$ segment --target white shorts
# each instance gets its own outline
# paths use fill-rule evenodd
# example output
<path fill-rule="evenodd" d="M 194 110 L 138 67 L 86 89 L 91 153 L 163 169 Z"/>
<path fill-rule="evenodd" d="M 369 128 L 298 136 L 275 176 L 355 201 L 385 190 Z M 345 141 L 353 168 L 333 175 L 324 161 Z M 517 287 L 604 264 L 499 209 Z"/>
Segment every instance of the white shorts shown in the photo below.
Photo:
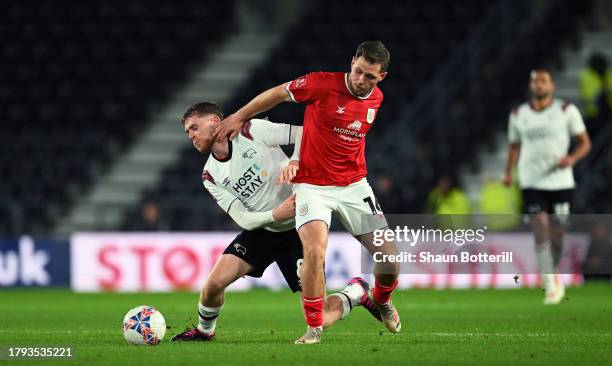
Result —
<path fill-rule="evenodd" d="M 324 221 L 329 229 L 331 222 L 331 213 L 335 212 L 347 230 L 354 236 L 370 233 L 388 226 L 387 222 L 367 180 L 363 179 L 347 186 L 321 186 L 303 183 L 295 184 L 293 190 L 296 195 L 296 229 L 311 221 L 318 220 Z"/>

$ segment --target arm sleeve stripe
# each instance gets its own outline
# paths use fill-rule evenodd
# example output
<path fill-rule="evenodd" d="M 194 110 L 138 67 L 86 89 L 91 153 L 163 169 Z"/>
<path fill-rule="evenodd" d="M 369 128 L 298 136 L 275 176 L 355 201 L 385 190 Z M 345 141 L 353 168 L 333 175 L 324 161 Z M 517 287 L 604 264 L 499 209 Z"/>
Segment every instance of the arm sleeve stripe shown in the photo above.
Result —
<path fill-rule="evenodd" d="M 251 140 L 255 140 L 254 139 L 250 132 L 251 125 L 251 121 L 249 120 L 244 123 L 241 129 L 241 134 L 245 137 Z"/>
<path fill-rule="evenodd" d="M 293 102 L 296 103 L 297 103 L 297 102 L 294 96 L 290 90 L 289 87 L 291 83 L 290 81 L 286 86 L 285 89 L 288 94 Z"/>
<path fill-rule="evenodd" d="M 210 174 L 208 170 L 204 170 L 202 174 L 202 180 L 205 181 L 207 180 L 211 182 L 211 183 L 216 185 L 215 181 L 211 174 Z"/>
<path fill-rule="evenodd" d="M 226 211 L 226 212 L 230 213 L 229 212 L 233 203 L 237 200 L 239 199 L 237 198 L 235 198 L 235 199 L 231 201 Z"/>
<path fill-rule="evenodd" d="M 563 101 L 562 106 L 562 111 L 565 112 L 567 108 L 570 104 L 568 101 Z"/>

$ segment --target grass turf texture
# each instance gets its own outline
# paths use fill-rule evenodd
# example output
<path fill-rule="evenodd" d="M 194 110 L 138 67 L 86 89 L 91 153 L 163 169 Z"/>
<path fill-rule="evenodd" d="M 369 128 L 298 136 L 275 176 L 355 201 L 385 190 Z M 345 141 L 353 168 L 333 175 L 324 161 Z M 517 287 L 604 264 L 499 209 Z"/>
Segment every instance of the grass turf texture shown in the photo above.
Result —
<path fill-rule="evenodd" d="M 186 326 L 197 322 L 196 307 L 197 293 L 143 294 L 77 294 L 64 290 L 0 290 L 0 346 L 53 345 L 72 345 L 76 357 L 71 360 L 13 360 L 13 364 L 54 364 L 119 365 L 124 364 L 169 365 L 212 365 L 333 364 L 340 365 L 371 364 L 513 364 L 608 364 L 612 359 L 612 286 L 600 284 L 591 284 L 583 287 L 568 289 L 566 300 L 559 306 L 542 306 L 542 290 L 532 289 L 502 290 L 413 290 L 398 292 L 394 295 L 394 301 L 401 315 L 403 325 L 401 334 L 390 334 L 362 308 L 357 308 L 347 320 L 340 322 L 324 333 L 323 343 L 315 345 L 294 345 L 293 341 L 303 334 L 305 327 L 297 295 L 286 292 L 255 291 L 227 294 L 225 308 L 218 323 L 216 340 L 211 343 L 169 343 L 170 338 Z M 120 333 L 124 312 L 141 303 L 156 306 L 165 316 L 169 329 L 161 345 L 154 347 L 127 346 Z"/>

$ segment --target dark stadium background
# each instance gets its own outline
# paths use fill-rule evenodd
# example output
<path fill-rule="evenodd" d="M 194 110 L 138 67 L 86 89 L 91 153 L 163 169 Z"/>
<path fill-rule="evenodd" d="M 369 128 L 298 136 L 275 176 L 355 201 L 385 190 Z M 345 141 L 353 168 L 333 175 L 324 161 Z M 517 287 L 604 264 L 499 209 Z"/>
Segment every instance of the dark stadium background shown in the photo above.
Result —
<path fill-rule="evenodd" d="M 455 177 L 460 184 L 465 171 L 480 173 L 479 153 L 500 147 L 496 136 L 505 131 L 509 109 L 525 100 L 529 69 L 544 64 L 563 74 L 568 52 L 611 51 L 583 44 L 586 35 L 604 31 L 597 1 L 540 1 L 378 1 L 375 5 L 364 1 L 323 1 L 201 2 L 153 0 L 90 2 L 8 2 L 0 15 L 1 58 L 0 93 L 1 138 L 0 233 L 9 236 L 22 234 L 64 236 L 78 230 L 142 230 L 141 207 L 149 201 L 160 207 L 160 228 L 175 231 L 223 230 L 236 228 L 202 189 L 200 171 L 206 157 L 197 155 L 186 140 L 179 142 L 175 133 L 164 140 L 163 132 L 176 128 L 182 111 L 193 101 L 214 98 L 229 114 L 264 89 L 314 70 L 346 70 L 357 43 L 366 39 L 382 39 L 393 54 L 389 77 L 381 85 L 386 100 L 367 144 L 369 176 L 387 213 L 418 213 L 424 210 L 426 197 L 440 175 Z M 576 212 L 611 212 L 609 128 L 592 135 L 596 151 L 576 169 L 579 183 Z M 245 35 L 244 48 L 226 63 L 226 72 L 241 71 L 240 78 L 228 91 L 222 79 L 215 83 L 198 82 L 198 71 L 238 35 Z M 147 159 L 133 160 L 120 177 L 107 177 L 161 118 L 168 127 L 148 142 L 154 167 L 147 165 Z M 303 106 L 286 104 L 269 112 L 270 120 L 300 124 Z M 174 156 L 157 158 L 166 146 L 182 144 Z M 202 94 L 179 95 L 189 83 L 195 83 Z M 103 195 L 91 198 L 92 192 L 101 184 L 106 184 Z M 252 49 L 263 54 L 251 58 Z M 342 229 L 336 221 L 333 229 Z"/>

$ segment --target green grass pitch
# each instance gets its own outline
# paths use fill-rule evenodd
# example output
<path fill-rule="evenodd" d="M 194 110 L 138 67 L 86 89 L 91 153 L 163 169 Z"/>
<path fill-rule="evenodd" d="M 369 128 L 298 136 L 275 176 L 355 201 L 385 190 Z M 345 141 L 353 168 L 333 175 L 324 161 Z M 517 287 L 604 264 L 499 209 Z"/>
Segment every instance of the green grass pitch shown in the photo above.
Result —
<path fill-rule="evenodd" d="M 402 317 L 402 333 L 390 334 L 363 309 L 357 308 L 349 317 L 324 333 L 323 343 L 315 345 L 294 345 L 293 341 L 303 334 L 305 327 L 297 295 L 286 292 L 255 291 L 227 294 L 225 309 L 219 320 L 216 340 L 211 343 L 169 343 L 172 334 L 197 321 L 196 309 L 197 293 L 138 294 L 77 294 L 64 290 L 0 290 L 0 346 L 51 345 L 72 345 L 75 356 L 72 360 L 12 360 L 12 364 L 146 365 L 299 365 L 348 365 L 507 364 L 602 365 L 612 363 L 612 287 L 604 284 L 590 284 L 579 288 L 568 289 L 566 301 L 557 306 L 543 306 L 541 289 L 491 290 L 412 290 L 397 292 L 393 299 Z M 141 303 L 156 306 L 165 316 L 169 329 L 164 341 L 158 347 L 140 347 L 127 345 L 122 338 L 121 325 L 124 312 Z"/>

